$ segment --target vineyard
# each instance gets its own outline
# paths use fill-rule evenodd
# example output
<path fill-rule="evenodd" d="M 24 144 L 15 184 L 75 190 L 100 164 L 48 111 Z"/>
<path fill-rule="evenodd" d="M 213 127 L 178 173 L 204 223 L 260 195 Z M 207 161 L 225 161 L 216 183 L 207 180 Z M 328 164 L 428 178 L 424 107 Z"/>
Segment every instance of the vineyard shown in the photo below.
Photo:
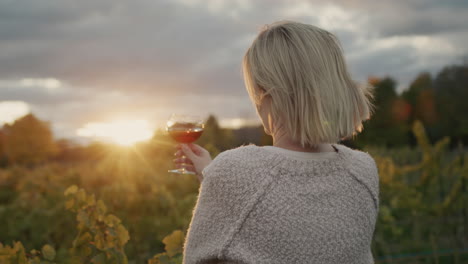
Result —
<path fill-rule="evenodd" d="M 68 163 L 61 161 L 49 162 L 36 166 L 13 166 L 0 170 L 0 243 L 0 263 L 181 263 L 183 241 L 196 200 L 199 186 L 195 178 L 188 175 L 171 175 L 166 172 L 172 165 L 173 145 L 165 135 L 160 135 L 148 143 L 129 148 L 110 146 L 101 149 L 96 158 L 81 162 Z M 372 248 L 377 263 L 468 263 L 468 154 L 462 149 L 448 150 L 449 137 L 434 143 L 430 143 L 420 122 L 414 122 L 413 131 L 418 143 L 417 148 L 412 149 L 408 147 L 393 149 L 371 147 L 365 148 L 375 159 L 378 165 L 381 182 L 381 197 L 380 212 Z M 215 151 L 214 146 L 207 146 Z"/>

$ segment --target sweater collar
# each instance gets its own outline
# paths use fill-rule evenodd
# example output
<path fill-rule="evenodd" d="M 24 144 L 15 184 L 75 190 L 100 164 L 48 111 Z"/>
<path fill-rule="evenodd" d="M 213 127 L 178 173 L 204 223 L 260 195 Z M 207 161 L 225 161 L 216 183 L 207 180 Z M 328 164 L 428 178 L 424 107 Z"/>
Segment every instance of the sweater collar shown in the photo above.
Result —
<path fill-rule="evenodd" d="M 285 156 L 291 158 L 301 160 L 331 160 L 336 158 L 342 154 L 341 152 L 342 152 L 341 148 L 336 145 L 340 144 L 332 144 L 332 147 L 337 151 L 329 152 L 306 152 L 294 151 L 278 147 L 272 146 L 267 146 L 261 147 L 265 150 L 269 152 Z"/>

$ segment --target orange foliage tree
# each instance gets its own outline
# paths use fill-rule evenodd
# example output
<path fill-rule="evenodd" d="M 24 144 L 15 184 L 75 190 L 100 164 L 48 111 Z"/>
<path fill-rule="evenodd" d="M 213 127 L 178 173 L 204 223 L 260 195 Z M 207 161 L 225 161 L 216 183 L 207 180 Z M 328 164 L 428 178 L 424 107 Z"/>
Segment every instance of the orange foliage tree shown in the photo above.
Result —
<path fill-rule="evenodd" d="M 17 120 L 12 125 L 5 125 L 4 130 L 4 140 L 3 140 L 5 156 L 10 164 L 35 165 L 44 162 L 57 153 L 57 149 L 49 123 L 40 120 L 32 114 L 29 114 Z"/>

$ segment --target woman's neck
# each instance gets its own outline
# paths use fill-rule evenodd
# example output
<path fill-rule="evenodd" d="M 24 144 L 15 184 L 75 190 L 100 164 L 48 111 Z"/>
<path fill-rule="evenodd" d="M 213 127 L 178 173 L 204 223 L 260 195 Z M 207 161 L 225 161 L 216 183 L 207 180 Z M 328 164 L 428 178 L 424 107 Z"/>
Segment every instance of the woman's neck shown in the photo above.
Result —
<path fill-rule="evenodd" d="M 289 135 L 282 131 L 278 131 L 278 132 L 273 134 L 272 136 L 273 140 L 273 146 L 289 150 L 303 152 L 333 152 L 335 151 L 333 147 L 329 144 L 320 144 L 319 143 L 317 147 L 302 147 L 300 143 L 298 142 L 293 141 Z"/>

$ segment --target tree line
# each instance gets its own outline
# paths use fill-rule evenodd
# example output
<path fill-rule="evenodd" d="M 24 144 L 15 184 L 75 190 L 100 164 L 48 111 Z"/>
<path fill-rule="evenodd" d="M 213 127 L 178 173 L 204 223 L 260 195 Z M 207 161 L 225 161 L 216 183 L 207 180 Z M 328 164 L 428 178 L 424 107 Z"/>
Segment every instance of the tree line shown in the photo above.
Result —
<path fill-rule="evenodd" d="M 402 94 L 398 95 L 396 91 L 397 83 L 391 77 L 377 78 L 369 78 L 369 83 L 375 87 L 375 94 L 374 103 L 377 108 L 371 119 L 364 124 L 364 131 L 350 143 L 361 147 L 365 145 L 375 145 L 384 146 L 389 148 L 407 145 L 416 146 L 416 140 L 410 130 L 415 120 L 420 120 L 427 130 L 430 141 L 435 142 L 446 136 L 451 137 L 451 148 L 455 145 L 466 145 L 468 141 L 468 105 L 465 101 L 468 96 L 468 64 L 447 66 L 434 76 L 427 72 L 419 74 Z"/>

